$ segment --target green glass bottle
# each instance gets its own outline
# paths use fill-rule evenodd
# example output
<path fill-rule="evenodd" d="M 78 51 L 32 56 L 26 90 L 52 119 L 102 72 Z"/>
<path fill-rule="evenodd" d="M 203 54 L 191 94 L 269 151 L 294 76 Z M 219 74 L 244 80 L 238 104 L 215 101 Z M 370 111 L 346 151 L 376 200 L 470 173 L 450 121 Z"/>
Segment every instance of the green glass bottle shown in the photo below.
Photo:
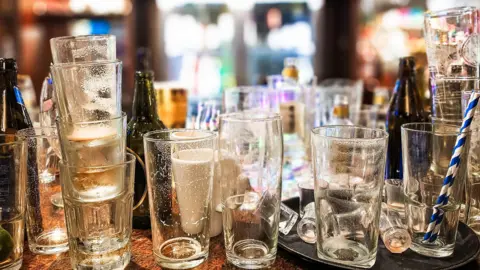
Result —
<path fill-rule="evenodd" d="M 140 70 L 135 73 L 135 82 L 134 99 L 132 111 L 132 117 L 127 126 L 127 146 L 131 149 L 144 160 L 144 156 L 143 135 L 150 131 L 166 129 L 156 112 L 156 106 L 153 83 L 154 76 L 152 71 L 146 70 Z M 151 225 L 150 220 L 148 202 L 148 195 L 142 205 L 133 212 L 133 228 L 140 229 L 149 229 Z M 135 172 L 135 181 L 134 188 L 135 192 L 134 199 L 135 204 L 139 201 L 143 194 L 146 184 L 145 172 L 137 161 Z"/>

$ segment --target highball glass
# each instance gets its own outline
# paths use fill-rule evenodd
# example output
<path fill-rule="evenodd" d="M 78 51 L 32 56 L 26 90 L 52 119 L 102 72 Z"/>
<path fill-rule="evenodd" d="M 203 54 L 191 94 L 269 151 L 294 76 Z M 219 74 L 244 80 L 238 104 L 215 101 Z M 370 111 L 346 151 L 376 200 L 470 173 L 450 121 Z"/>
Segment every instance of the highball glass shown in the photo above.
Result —
<path fill-rule="evenodd" d="M 252 269 L 257 269 L 270 266 L 276 258 L 280 216 L 283 146 L 281 117 L 278 113 L 264 112 L 238 113 L 227 114 L 220 117 L 219 142 L 219 160 L 221 168 L 221 177 L 223 212 L 223 224 L 227 261 L 238 267 Z"/>
<path fill-rule="evenodd" d="M 412 243 L 410 249 L 422 255 L 434 257 L 446 257 L 451 255 L 454 249 L 460 212 L 460 207 L 464 193 L 464 185 L 466 180 L 470 137 L 470 132 L 466 134 L 466 140 L 463 152 L 460 156 L 460 163 L 454 183 L 450 188 L 450 196 L 447 204 L 438 208 L 444 213 L 437 239 L 432 242 L 423 240 L 428 227 L 434 206 L 442 188 L 459 131 L 459 126 L 439 123 L 412 123 L 402 125 L 402 153 L 404 168 L 405 211 L 409 232 L 411 233 Z"/>
<path fill-rule="evenodd" d="M 379 221 L 381 197 L 384 181 L 384 173 L 386 158 L 386 150 L 388 134 L 383 130 L 349 126 L 326 126 L 312 129 L 312 155 L 315 183 L 315 194 L 317 229 L 317 254 L 319 258 L 352 267 L 369 268 L 373 266 L 376 260 L 379 231 Z"/>
<path fill-rule="evenodd" d="M 2 134 L 0 137 L 0 230 L 0 269 L 16 270 L 21 268 L 23 256 L 24 232 L 24 219 L 26 207 L 25 198 L 27 175 L 27 160 L 26 145 L 24 139 L 14 135 L 8 135 Z"/>
<path fill-rule="evenodd" d="M 154 131 L 144 134 L 144 142 L 148 192 L 150 204 L 150 215 L 152 227 L 153 252 L 156 262 L 162 267 L 172 269 L 184 269 L 196 267 L 207 259 L 209 250 L 209 240 L 210 218 L 212 191 L 214 173 L 215 133 L 208 131 L 177 129 L 172 130 Z"/>
<path fill-rule="evenodd" d="M 17 134 L 26 140 L 28 155 L 27 165 L 28 171 L 28 185 L 26 190 L 27 200 L 27 210 L 26 221 L 28 241 L 29 247 L 32 252 L 39 254 L 53 254 L 62 253 L 68 250 L 68 241 L 65 223 L 65 217 L 63 200 L 61 192 L 59 169 L 60 153 L 58 152 L 59 146 L 59 142 L 56 128 L 32 128 L 21 130 Z"/>

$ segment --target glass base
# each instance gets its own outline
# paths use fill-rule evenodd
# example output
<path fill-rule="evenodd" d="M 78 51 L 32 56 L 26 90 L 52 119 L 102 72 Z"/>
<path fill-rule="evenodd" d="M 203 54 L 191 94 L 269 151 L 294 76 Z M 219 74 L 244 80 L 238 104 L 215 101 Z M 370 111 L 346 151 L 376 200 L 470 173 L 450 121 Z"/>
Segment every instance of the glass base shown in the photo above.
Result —
<path fill-rule="evenodd" d="M 331 238 L 324 241 L 321 248 L 317 247 L 317 255 L 320 259 L 332 262 L 339 264 L 361 268 L 371 268 L 375 263 L 377 250 L 370 251 L 362 244 L 358 242 L 346 239 Z"/>
<path fill-rule="evenodd" d="M 23 259 L 19 259 L 19 260 L 10 264 L 6 265 L 4 265 L 0 266 L 0 269 L 3 270 L 16 270 L 21 269 L 23 261 Z"/>
<path fill-rule="evenodd" d="M 423 240 L 423 236 L 414 238 L 410 247 L 411 250 L 421 255 L 439 258 L 448 257 L 452 255 L 454 250 L 454 245 L 446 245 L 442 238 L 438 238 L 432 243 Z"/>
<path fill-rule="evenodd" d="M 276 254 L 269 253 L 269 249 L 267 245 L 261 241 L 252 239 L 245 239 L 235 243 L 231 251 L 227 251 L 227 261 L 236 266 L 240 268 L 251 269 L 259 269 L 268 267 L 273 264 L 275 260 Z"/>
<path fill-rule="evenodd" d="M 72 262 L 73 269 L 78 270 L 110 270 L 125 269 L 129 263 L 131 258 L 131 252 L 126 252 L 120 256 L 119 255 L 103 257 L 97 257 L 94 259 L 86 259 L 80 262 L 75 266 Z"/>
<path fill-rule="evenodd" d="M 208 257 L 208 252 L 202 251 L 202 247 L 200 243 L 196 240 L 191 238 L 183 237 L 177 237 L 169 240 L 163 243 L 158 250 L 159 250 L 160 254 L 154 251 L 155 260 L 161 267 L 171 269 L 188 269 L 193 268 L 203 263 Z"/>
<path fill-rule="evenodd" d="M 55 230 L 46 231 L 41 234 L 37 237 L 35 239 L 33 243 L 29 243 L 29 247 L 32 252 L 38 254 L 46 255 L 57 254 L 65 252 L 69 250 L 68 243 L 68 236 L 66 230 L 62 229 L 53 229 Z"/>

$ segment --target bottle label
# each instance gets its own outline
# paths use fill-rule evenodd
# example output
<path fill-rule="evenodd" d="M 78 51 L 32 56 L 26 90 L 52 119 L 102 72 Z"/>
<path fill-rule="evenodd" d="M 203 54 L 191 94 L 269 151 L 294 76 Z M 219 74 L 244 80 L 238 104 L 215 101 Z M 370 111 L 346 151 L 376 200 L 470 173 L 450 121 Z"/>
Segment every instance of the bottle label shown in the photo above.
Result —
<path fill-rule="evenodd" d="M 18 87 L 14 87 L 14 91 L 16 100 L 17 103 L 23 106 L 25 106 L 20 90 L 19 91 Z"/>

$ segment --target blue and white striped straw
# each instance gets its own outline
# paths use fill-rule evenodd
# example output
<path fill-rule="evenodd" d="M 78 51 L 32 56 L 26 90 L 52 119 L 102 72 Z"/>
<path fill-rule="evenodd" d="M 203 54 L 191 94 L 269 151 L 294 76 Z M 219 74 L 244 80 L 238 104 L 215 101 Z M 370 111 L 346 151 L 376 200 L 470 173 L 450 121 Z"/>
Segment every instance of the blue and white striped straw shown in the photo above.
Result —
<path fill-rule="evenodd" d="M 460 163 L 460 157 L 463 151 L 466 140 L 466 133 L 470 128 L 473 118 L 480 96 L 480 92 L 472 91 L 464 116 L 461 128 L 457 138 L 447 173 L 444 179 L 441 191 L 433 208 L 433 212 L 424 239 L 432 242 L 436 240 L 438 235 L 443 218 L 444 212 L 440 207 L 447 204 Z"/>

